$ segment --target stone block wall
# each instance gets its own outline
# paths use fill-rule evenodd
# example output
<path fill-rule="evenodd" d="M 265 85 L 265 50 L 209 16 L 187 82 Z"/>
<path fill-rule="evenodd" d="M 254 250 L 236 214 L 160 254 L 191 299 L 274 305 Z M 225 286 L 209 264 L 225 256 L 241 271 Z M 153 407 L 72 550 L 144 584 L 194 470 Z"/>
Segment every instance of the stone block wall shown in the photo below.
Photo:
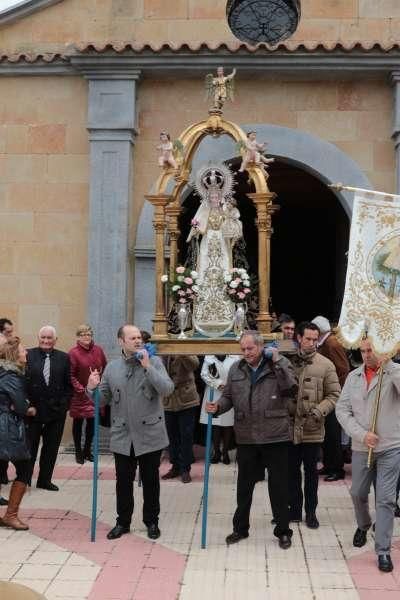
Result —
<path fill-rule="evenodd" d="M 161 43 L 171 41 L 176 44 L 183 42 L 231 42 L 236 41 L 225 21 L 226 0 L 95 0 L 66 0 L 16 22 L 0 27 L 0 50 L 7 53 L 36 51 L 63 52 L 68 45 L 80 41 L 102 43 L 109 40 Z M 397 42 L 400 23 L 400 3 L 396 0 L 302 0 L 302 18 L 297 32 L 291 39 L 295 41 L 318 41 L 323 42 L 346 41 L 366 41 Z"/>
<path fill-rule="evenodd" d="M 0 78 L 0 314 L 14 320 L 27 345 L 35 344 L 37 329 L 45 323 L 54 324 L 59 331 L 60 347 L 66 349 L 71 346 L 77 325 L 86 318 L 88 162 L 88 146 L 86 126 L 87 100 L 87 83 L 80 78 L 24 78 Z"/>

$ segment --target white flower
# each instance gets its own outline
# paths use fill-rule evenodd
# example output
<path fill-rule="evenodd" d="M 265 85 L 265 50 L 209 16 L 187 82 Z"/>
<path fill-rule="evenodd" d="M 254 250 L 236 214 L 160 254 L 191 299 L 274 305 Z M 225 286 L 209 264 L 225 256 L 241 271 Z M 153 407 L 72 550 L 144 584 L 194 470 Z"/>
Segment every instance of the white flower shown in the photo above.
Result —
<path fill-rule="evenodd" d="M 225 273 L 224 276 L 224 281 L 227 283 L 231 281 L 232 277 L 233 276 L 229 273 Z"/>
<path fill-rule="evenodd" d="M 229 285 L 232 288 L 236 288 L 238 287 L 238 283 L 235 281 L 231 281 Z"/>
<path fill-rule="evenodd" d="M 244 276 L 248 274 L 247 273 L 245 269 L 243 268 L 240 268 L 236 269 L 238 273 Z"/>
<path fill-rule="evenodd" d="M 174 292 L 180 289 L 180 286 L 179 285 L 175 285 L 172 287 L 172 291 Z"/>
<path fill-rule="evenodd" d="M 161 281 L 162 283 L 166 283 L 168 280 L 168 276 L 169 275 L 165 274 L 161 276 Z"/>
<path fill-rule="evenodd" d="M 190 274 L 193 279 L 197 279 L 198 277 L 198 273 L 195 271 L 191 271 L 191 273 Z"/>
<path fill-rule="evenodd" d="M 192 288 L 193 292 L 197 293 L 199 291 L 199 287 L 197 285 L 193 285 Z"/>
<path fill-rule="evenodd" d="M 182 282 L 184 280 L 184 276 L 180 275 L 177 277 L 177 281 Z"/>

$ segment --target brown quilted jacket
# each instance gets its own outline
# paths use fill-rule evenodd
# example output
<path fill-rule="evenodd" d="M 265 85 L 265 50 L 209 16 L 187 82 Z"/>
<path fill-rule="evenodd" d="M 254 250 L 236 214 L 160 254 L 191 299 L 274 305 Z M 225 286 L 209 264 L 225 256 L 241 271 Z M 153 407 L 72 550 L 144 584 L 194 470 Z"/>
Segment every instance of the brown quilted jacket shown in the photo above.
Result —
<path fill-rule="evenodd" d="M 290 402 L 289 409 L 291 416 L 294 421 L 294 429 L 293 440 L 295 444 L 302 443 L 322 443 L 325 434 L 324 423 L 325 417 L 334 409 L 341 390 L 335 366 L 331 361 L 320 354 L 316 352 L 310 355 L 302 355 L 298 353 L 290 358 L 297 375 L 299 384 L 297 401 Z"/>

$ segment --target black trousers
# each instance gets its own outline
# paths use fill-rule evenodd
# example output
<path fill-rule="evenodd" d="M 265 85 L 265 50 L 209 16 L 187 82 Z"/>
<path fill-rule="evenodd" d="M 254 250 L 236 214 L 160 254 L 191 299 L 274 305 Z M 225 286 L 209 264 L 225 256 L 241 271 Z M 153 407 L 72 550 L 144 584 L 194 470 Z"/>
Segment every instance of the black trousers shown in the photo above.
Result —
<path fill-rule="evenodd" d="M 304 471 L 304 501 L 306 516 L 315 513 L 318 503 L 318 473 L 317 466 L 320 448 L 320 443 L 302 443 L 300 444 L 291 444 L 289 448 L 289 503 L 291 516 L 295 518 L 301 518 L 302 514 L 303 501 L 302 478 L 301 466 L 303 463 Z"/>
<path fill-rule="evenodd" d="M 195 419 L 197 407 L 192 407 L 187 409 L 179 411 L 165 411 L 166 426 L 169 440 L 169 455 L 171 464 L 181 473 L 185 471 L 190 471 L 191 465 L 194 461 L 193 450 L 193 439 L 195 423 Z"/>
<path fill-rule="evenodd" d="M 250 524 L 249 520 L 253 494 L 255 484 L 259 477 L 260 468 L 267 468 L 269 481 L 269 492 L 272 511 L 277 524 L 273 533 L 277 536 L 289 533 L 288 494 L 288 443 L 270 443 L 272 444 L 251 445 L 237 444 L 238 477 L 237 484 L 237 507 L 233 519 L 233 531 L 244 534 L 248 533 Z"/>
<path fill-rule="evenodd" d="M 30 422 L 27 430 L 31 454 L 31 465 L 29 483 L 32 477 L 33 471 L 37 456 L 41 436 L 42 438 L 42 446 L 40 455 L 38 480 L 42 483 L 47 483 L 51 482 L 59 448 L 63 433 L 66 415 L 65 414 L 62 418 L 45 423 L 33 421 Z"/>
<path fill-rule="evenodd" d="M 83 424 L 86 420 L 85 434 L 84 449 L 85 456 L 90 453 L 94 434 L 94 418 L 73 418 L 72 430 L 75 448 L 75 452 L 82 452 L 82 434 Z"/>
<path fill-rule="evenodd" d="M 158 523 L 160 508 L 160 487 L 159 470 L 161 455 L 161 450 L 147 453 L 136 457 L 134 453 L 133 447 L 131 447 L 130 456 L 114 453 L 116 477 L 117 523 L 125 527 L 129 527 L 131 523 L 134 507 L 133 484 L 138 463 L 139 465 L 143 491 L 143 521 L 147 526 L 153 523 Z"/>
<path fill-rule="evenodd" d="M 325 419 L 325 438 L 323 444 L 323 463 L 327 474 L 333 474 L 344 475 L 344 461 L 341 440 L 341 427 L 337 419 L 334 410 Z"/>

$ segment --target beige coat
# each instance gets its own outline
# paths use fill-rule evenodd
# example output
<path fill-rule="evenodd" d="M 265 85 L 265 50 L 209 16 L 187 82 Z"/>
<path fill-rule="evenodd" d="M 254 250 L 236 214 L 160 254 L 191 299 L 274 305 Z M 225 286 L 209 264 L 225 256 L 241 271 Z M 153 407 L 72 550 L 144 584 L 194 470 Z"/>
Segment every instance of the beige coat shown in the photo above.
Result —
<path fill-rule="evenodd" d="M 175 387 L 174 391 L 170 396 L 163 398 L 164 408 L 167 411 L 171 411 L 175 412 L 187 409 L 200 404 L 200 400 L 195 383 L 195 377 L 194 373 L 199 366 L 199 361 L 197 356 L 191 355 L 188 356 L 180 355 L 168 357 L 167 362 L 167 371 L 173 382 Z"/>
<path fill-rule="evenodd" d="M 304 443 L 321 443 L 324 439 L 325 432 L 324 425 L 325 418 L 335 407 L 336 402 L 340 394 L 340 386 L 334 363 L 317 352 L 307 356 L 298 353 L 290 358 L 299 380 L 299 387 L 297 401 L 289 406 L 289 411 L 294 422 L 293 440 L 295 444 Z"/>

